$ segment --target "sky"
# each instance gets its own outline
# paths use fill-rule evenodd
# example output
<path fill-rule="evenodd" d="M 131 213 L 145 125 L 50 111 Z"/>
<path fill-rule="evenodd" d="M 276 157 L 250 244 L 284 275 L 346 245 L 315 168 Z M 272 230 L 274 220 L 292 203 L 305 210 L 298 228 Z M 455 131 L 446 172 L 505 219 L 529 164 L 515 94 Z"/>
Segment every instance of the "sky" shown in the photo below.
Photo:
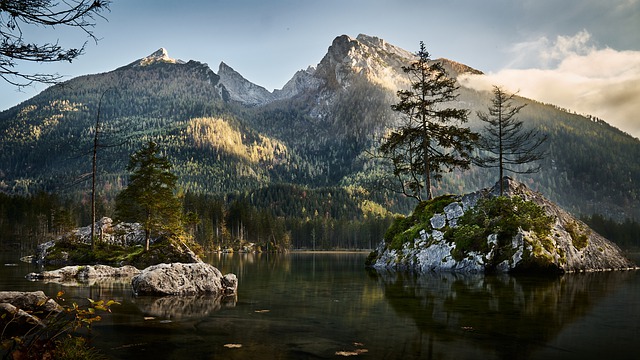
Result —
<path fill-rule="evenodd" d="M 336 36 L 345 34 L 355 38 L 360 33 L 378 37 L 414 53 L 422 40 L 433 58 L 445 57 L 483 71 L 487 76 L 460 79 L 467 87 L 486 88 L 495 83 L 523 96 L 562 107 L 578 113 L 594 115 L 640 139 L 640 0 L 270 0 L 113 0 L 103 19 L 97 18 L 93 32 L 100 40 L 96 43 L 78 29 L 22 27 L 27 40 L 38 42 L 56 42 L 65 47 L 77 47 L 86 42 L 85 54 L 71 63 L 40 64 L 36 63 L 18 64 L 17 71 L 56 73 L 67 79 L 82 75 L 107 72 L 146 56 L 164 46 L 171 58 L 205 62 L 216 72 L 222 60 L 249 80 L 270 90 L 279 89 L 299 70 L 318 64 Z M 44 84 L 18 90 L 4 81 L 0 85 L 0 110 L 4 110 L 32 97 L 44 89 Z"/>

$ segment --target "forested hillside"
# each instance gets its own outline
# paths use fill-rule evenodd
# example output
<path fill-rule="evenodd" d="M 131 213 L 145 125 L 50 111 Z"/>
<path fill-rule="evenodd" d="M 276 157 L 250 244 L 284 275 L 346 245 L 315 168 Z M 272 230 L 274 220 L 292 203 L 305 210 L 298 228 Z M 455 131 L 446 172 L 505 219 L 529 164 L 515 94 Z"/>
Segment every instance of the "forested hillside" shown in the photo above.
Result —
<path fill-rule="evenodd" d="M 317 67 L 298 72 L 283 90 L 276 90 L 271 97 L 265 92 L 245 103 L 239 90 L 256 88 L 229 68 L 222 79 L 205 64 L 194 61 L 185 63 L 154 54 L 107 73 L 79 77 L 47 89 L 35 97 L 0 114 L 0 191 L 6 194 L 36 196 L 42 191 L 57 195 L 61 203 L 87 204 L 93 139 L 99 119 L 98 180 L 101 215 L 112 215 L 112 198 L 127 182 L 126 166 L 129 156 L 148 140 L 156 141 L 173 165 L 187 207 L 192 206 L 207 220 L 193 230 L 204 242 L 221 243 L 221 217 L 232 238 L 255 237 L 263 240 L 269 237 L 255 226 L 258 216 L 273 222 L 271 238 L 279 227 L 292 236 L 293 246 L 313 247 L 313 243 L 327 247 L 342 242 L 337 238 L 367 236 L 377 242 L 384 230 L 376 229 L 371 219 L 412 211 L 415 203 L 379 186 L 390 173 L 372 156 L 386 132 L 398 125 L 398 116 L 390 107 L 397 102 L 396 91 L 408 85 L 401 67 L 413 60 L 411 53 L 371 36 L 361 35 L 356 39 L 345 36 L 337 37 Z M 640 141 L 600 121 L 528 99 L 516 99 L 528 105 L 517 115 L 527 126 L 548 135 L 545 147 L 547 154 L 539 173 L 517 178 L 575 214 L 588 216 L 595 213 L 617 220 L 640 219 Z M 498 175 L 493 171 L 472 167 L 469 171 L 447 174 L 435 186 L 434 195 L 469 192 L 495 184 Z M 492 94 L 460 86 L 456 106 L 470 110 L 470 128 L 482 131 L 475 111 L 487 111 Z M 481 72 L 449 60 L 441 59 L 451 76 Z M 234 208 L 246 209 L 240 223 L 231 215 L 210 215 Z M 74 219 L 79 225 L 86 225 L 87 218 L 79 210 Z M 342 243 L 360 247 L 370 240 L 354 239 Z"/>

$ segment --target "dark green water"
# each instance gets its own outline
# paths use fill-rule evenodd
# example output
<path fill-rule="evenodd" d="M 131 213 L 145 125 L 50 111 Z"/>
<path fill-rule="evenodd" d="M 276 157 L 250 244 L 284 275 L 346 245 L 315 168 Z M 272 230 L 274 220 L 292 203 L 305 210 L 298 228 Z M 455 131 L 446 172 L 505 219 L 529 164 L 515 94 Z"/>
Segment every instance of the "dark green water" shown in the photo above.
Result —
<path fill-rule="evenodd" d="M 24 274 L 36 270 L 29 264 L 0 267 L 0 290 L 43 290 L 52 297 L 59 290 L 64 290 L 68 301 L 82 302 L 84 298 L 119 300 L 122 304 L 95 326 L 92 344 L 114 359 L 294 359 L 339 358 L 350 353 L 356 358 L 383 359 L 637 359 L 640 355 L 640 271 L 565 275 L 559 278 L 492 276 L 456 276 L 448 273 L 421 276 L 370 273 L 363 269 L 365 253 L 294 253 L 286 255 L 216 255 L 208 260 L 224 273 L 233 272 L 239 277 L 239 293 L 236 302 L 221 303 L 209 298 L 133 298 L 128 283 L 108 282 L 79 286 L 30 282 L 23 279 Z M 15 263 L 16 259 L 3 254 L 3 263 Z"/>

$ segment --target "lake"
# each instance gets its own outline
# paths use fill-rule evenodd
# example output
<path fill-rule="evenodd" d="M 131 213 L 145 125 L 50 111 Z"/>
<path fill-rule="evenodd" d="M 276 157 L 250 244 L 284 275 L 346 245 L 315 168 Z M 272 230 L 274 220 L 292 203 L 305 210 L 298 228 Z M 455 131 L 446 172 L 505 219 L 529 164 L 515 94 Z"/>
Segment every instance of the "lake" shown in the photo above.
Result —
<path fill-rule="evenodd" d="M 84 298 L 116 300 L 122 302 L 94 326 L 92 344 L 112 359 L 316 359 L 349 357 L 379 359 L 636 359 L 640 350 L 640 271 L 573 274 L 559 277 L 465 276 L 449 274 L 416 275 L 368 272 L 362 267 L 367 253 L 294 253 L 284 255 L 262 254 L 215 254 L 206 259 L 224 273 L 235 272 L 240 282 L 236 301 L 221 303 L 206 297 L 166 298 L 134 297 L 127 282 L 108 281 L 82 285 L 30 282 L 24 279 L 24 275 L 37 269 L 31 264 L 18 263 L 17 255 L 0 252 L 0 290 L 43 291 L 51 296 L 64 289 L 66 301 L 84 303 Z"/>

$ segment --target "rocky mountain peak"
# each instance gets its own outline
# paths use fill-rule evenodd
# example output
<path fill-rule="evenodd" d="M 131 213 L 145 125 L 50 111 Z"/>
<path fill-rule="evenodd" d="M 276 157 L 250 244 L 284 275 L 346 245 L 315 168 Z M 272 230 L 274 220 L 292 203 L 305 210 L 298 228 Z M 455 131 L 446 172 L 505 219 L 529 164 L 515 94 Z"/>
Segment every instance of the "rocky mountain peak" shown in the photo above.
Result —
<path fill-rule="evenodd" d="M 148 56 L 138 60 L 130 64 L 132 66 L 146 66 L 151 65 L 157 63 L 184 64 L 184 61 L 178 59 L 174 59 L 169 56 L 167 50 L 164 48 L 160 48 Z"/>
<path fill-rule="evenodd" d="M 250 106 L 267 103 L 273 100 L 273 94 L 263 87 L 255 84 L 246 79 L 239 73 L 222 61 L 219 66 L 218 75 L 220 77 L 220 81 L 228 92 L 229 96 L 231 100 L 240 102 Z"/>
<path fill-rule="evenodd" d="M 316 76 L 324 79 L 328 88 L 345 88 L 358 78 L 364 77 L 368 81 L 392 90 L 406 86 L 406 77 L 402 72 L 401 67 L 408 64 L 414 57 L 410 52 L 389 44 L 377 37 L 361 34 L 355 39 L 345 35 L 337 37 L 329 48 L 327 53 L 318 66 Z"/>
<path fill-rule="evenodd" d="M 372 48 L 396 55 L 397 56 L 409 60 L 415 58 L 415 56 L 413 53 L 401 48 L 394 45 L 390 44 L 383 39 L 374 36 L 370 36 L 365 34 L 359 34 L 356 39 L 360 42 Z"/>

